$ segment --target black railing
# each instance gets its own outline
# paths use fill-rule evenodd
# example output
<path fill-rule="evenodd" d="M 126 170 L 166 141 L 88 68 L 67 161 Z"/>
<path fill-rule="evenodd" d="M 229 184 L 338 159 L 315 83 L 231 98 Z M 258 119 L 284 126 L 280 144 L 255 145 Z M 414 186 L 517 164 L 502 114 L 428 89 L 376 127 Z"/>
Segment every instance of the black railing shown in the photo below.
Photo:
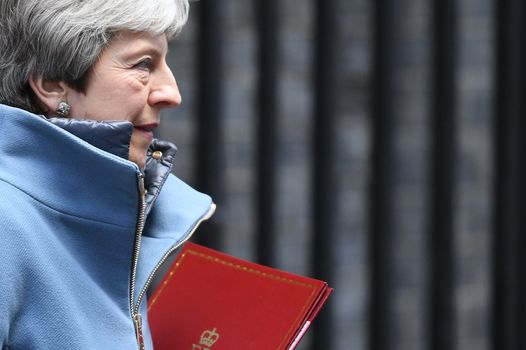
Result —
<path fill-rule="evenodd" d="M 335 264 L 334 253 L 336 200 L 337 196 L 334 171 L 336 158 L 335 149 L 336 90 L 337 73 L 336 68 L 336 49 L 335 40 L 328 40 L 335 37 L 336 29 L 336 11 L 335 0 L 316 0 L 314 7 L 315 19 L 314 30 L 314 70 L 313 90 L 314 94 L 312 150 L 313 158 L 311 171 L 313 176 L 311 222 L 313 230 L 311 265 L 311 270 L 314 277 L 327 281 L 332 285 L 334 281 L 334 268 Z M 317 349 L 335 347 L 331 332 L 334 323 L 333 318 L 333 303 L 331 301 L 318 317 L 317 326 L 314 330 L 313 347 Z"/>
<path fill-rule="evenodd" d="M 199 139 L 197 146 L 197 160 L 196 183 L 199 189 L 209 194 L 219 203 L 223 203 L 223 149 L 222 145 L 223 135 L 222 121 L 224 81 L 222 66 L 223 58 L 223 14 L 224 8 L 219 1 L 202 1 L 199 6 L 195 6 L 198 12 L 199 23 L 198 32 L 199 38 L 197 47 L 199 67 L 197 76 L 198 84 L 197 125 L 197 132 Z M 208 222 L 201 229 L 197 239 L 202 244 L 213 247 L 220 248 L 222 244 L 222 214 L 219 210 L 215 219 Z"/>
<path fill-rule="evenodd" d="M 453 0 L 433 0 L 432 31 L 433 42 L 432 55 L 432 83 L 431 122 L 430 138 L 431 142 L 429 226 L 430 287 L 429 328 L 429 350 L 456 350 L 455 285 L 454 214 L 454 201 L 456 185 L 456 157 L 458 153 L 456 124 L 457 70 L 457 2 Z"/>
<path fill-rule="evenodd" d="M 526 237 L 524 233 L 526 205 L 526 188 L 523 180 L 526 173 L 525 153 L 526 149 L 524 133 L 526 129 L 526 107 L 524 93 L 526 86 L 526 44 L 523 39 L 526 29 L 526 3 L 516 0 L 496 1 L 496 20 L 497 26 L 495 52 L 495 104 L 494 127 L 494 164 L 495 173 L 493 211 L 494 215 L 493 244 L 494 257 L 493 272 L 492 325 L 492 349 L 507 350 L 526 348 L 526 336 L 524 332 L 526 305 L 526 259 L 524 253 L 526 246 Z"/>
<path fill-rule="evenodd" d="M 277 165 L 276 161 L 277 145 L 278 92 L 279 44 L 279 27 L 278 4 L 277 0 L 270 0 L 263 2 L 258 2 L 255 7 L 255 16 L 257 23 L 257 38 L 259 43 L 257 51 L 258 76 L 257 95 L 257 122 L 255 138 L 257 142 L 257 168 L 255 196 L 257 244 L 257 258 L 260 263 L 271 266 L 275 265 L 275 255 L 276 217 L 275 213 Z"/>
<path fill-rule="evenodd" d="M 393 9 L 396 5 L 393 1 L 375 1 L 372 24 L 374 33 L 373 42 L 372 89 L 370 97 L 371 129 L 372 142 L 371 158 L 371 179 L 368 212 L 369 262 L 370 270 L 368 320 L 368 348 L 372 350 L 387 349 L 391 341 L 389 321 L 389 312 L 392 308 L 391 303 L 391 239 L 393 235 L 392 230 L 392 203 L 394 183 L 392 175 L 394 156 L 394 145 L 393 140 L 394 122 L 393 113 L 396 102 L 394 96 L 394 58 L 395 46 L 394 13 Z"/>

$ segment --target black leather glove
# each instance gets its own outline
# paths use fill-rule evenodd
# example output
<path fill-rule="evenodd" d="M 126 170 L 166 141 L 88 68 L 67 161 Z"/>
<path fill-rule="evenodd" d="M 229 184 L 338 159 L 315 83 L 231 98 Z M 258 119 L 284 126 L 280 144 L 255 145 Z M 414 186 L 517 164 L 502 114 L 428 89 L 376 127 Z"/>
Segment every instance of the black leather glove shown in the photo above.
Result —
<path fill-rule="evenodd" d="M 147 157 L 144 169 L 145 179 L 145 185 L 147 190 L 146 197 L 146 215 L 148 214 L 153 204 L 169 174 L 171 173 L 175 156 L 177 151 L 177 147 L 173 143 L 165 141 L 154 139 L 147 152 Z"/>

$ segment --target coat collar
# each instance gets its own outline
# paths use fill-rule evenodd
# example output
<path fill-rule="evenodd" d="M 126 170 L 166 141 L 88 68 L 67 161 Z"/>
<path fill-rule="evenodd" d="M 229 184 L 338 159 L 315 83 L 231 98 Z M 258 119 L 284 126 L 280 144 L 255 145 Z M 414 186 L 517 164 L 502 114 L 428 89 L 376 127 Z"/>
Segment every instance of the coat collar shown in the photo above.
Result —
<path fill-rule="evenodd" d="M 99 149 L 115 155 L 126 160 L 128 159 L 131 136 L 133 128 L 132 122 L 124 121 L 103 121 L 83 120 L 63 118 L 49 118 L 48 121 L 85 141 Z M 147 159 L 143 172 L 145 176 L 145 185 L 147 190 L 146 199 L 146 216 L 149 213 L 153 205 L 159 194 L 162 187 L 172 170 L 177 148 L 173 143 L 154 139 L 147 152 Z"/>
<path fill-rule="evenodd" d="M 49 118 L 48 121 L 87 142 L 95 147 L 124 159 L 128 159 L 130 142 L 133 126 L 129 121 L 116 121 L 106 122 L 87 120 L 83 120 L 64 118 Z"/>

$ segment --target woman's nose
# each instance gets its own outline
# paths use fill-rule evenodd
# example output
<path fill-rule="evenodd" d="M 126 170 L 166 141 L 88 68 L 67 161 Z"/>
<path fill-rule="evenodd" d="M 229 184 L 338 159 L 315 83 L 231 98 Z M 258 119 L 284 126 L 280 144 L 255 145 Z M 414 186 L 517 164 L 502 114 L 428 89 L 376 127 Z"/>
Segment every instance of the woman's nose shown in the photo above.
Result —
<path fill-rule="evenodd" d="M 171 71 L 167 65 L 163 70 L 159 71 L 156 81 L 153 86 L 148 99 L 148 103 L 153 106 L 164 107 L 164 108 L 175 107 L 179 106 L 181 104 L 182 100 L 176 81 Z"/>

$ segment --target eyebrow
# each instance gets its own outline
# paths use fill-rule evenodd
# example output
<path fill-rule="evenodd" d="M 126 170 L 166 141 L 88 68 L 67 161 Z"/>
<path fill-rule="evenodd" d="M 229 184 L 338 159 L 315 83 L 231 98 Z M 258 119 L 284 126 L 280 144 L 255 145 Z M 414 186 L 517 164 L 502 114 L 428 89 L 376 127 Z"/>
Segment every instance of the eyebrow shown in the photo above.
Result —
<path fill-rule="evenodd" d="M 155 45 L 148 40 L 144 40 L 137 43 L 131 44 L 122 53 L 122 50 L 119 56 L 123 59 L 128 60 L 132 59 L 137 58 L 144 55 L 150 55 L 157 59 L 162 58 L 166 56 L 168 52 L 168 45 L 159 47 L 159 45 Z"/>
<path fill-rule="evenodd" d="M 123 57 L 129 59 L 135 58 L 146 54 L 157 58 L 165 56 L 164 55 L 164 53 L 156 48 L 152 47 L 142 47 L 144 48 L 132 49 L 131 49 L 123 54 Z"/>

